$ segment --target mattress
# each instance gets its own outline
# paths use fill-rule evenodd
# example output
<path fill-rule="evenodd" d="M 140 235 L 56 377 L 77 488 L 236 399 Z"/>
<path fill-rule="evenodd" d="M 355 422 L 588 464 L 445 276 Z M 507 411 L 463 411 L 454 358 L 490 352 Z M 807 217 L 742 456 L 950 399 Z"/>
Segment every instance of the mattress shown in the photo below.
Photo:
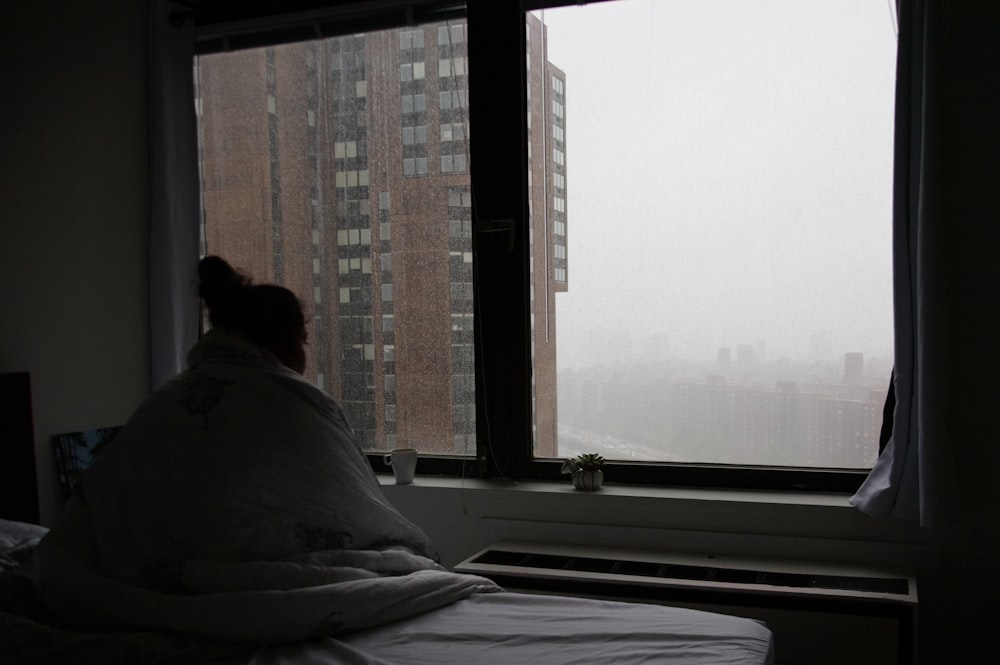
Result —
<path fill-rule="evenodd" d="M 469 665 L 550 664 L 583 665 L 635 663 L 674 665 L 762 665 L 774 663 L 771 631 L 758 621 L 714 613 L 656 605 L 507 592 L 476 595 L 440 609 L 399 622 L 345 636 L 260 649 L 249 665 L 427 665 Z"/>
<path fill-rule="evenodd" d="M 642 663 L 652 665 L 774 665 L 771 630 L 758 621 L 715 613 L 658 605 L 512 592 L 476 593 L 445 606 L 362 630 L 317 639 L 262 646 L 158 630 L 129 630 L 85 629 L 66 626 L 39 603 L 30 573 L 32 552 L 47 531 L 43 527 L 0 520 L 0 657 L 1 662 L 15 664 L 79 665 L 124 662 L 137 665 L 574 665 Z"/>

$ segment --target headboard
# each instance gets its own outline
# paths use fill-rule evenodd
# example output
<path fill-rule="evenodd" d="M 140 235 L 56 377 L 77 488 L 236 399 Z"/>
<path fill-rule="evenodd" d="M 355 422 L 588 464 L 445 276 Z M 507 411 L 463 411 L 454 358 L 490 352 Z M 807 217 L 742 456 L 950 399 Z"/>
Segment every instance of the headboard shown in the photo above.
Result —
<path fill-rule="evenodd" d="M 24 522 L 36 523 L 40 521 L 30 382 L 29 374 L 25 372 L 0 373 L 0 518 Z"/>

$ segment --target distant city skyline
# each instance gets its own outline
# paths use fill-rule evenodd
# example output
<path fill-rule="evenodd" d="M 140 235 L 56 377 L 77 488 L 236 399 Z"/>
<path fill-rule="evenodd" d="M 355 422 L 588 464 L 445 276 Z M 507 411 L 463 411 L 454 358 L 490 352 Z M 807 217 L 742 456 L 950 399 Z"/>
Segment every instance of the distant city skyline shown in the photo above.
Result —
<path fill-rule="evenodd" d="M 665 461 L 685 463 L 738 464 L 869 469 L 878 455 L 878 437 L 891 365 L 879 360 L 866 361 L 860 353 L 847 353 L 838 362 L 826 361 L 805 362 L 757 357 L 757 349 L 748 345 L 740 349 L 720 348 L 715 362 L 692 363 L 679 359 L 643 364 L 608 364 L 582 369 L 563 369 L 558 373 L 560 413 L 559 430 L 560 453 L 567 456 L 590 450 L 612 459 Z"/>

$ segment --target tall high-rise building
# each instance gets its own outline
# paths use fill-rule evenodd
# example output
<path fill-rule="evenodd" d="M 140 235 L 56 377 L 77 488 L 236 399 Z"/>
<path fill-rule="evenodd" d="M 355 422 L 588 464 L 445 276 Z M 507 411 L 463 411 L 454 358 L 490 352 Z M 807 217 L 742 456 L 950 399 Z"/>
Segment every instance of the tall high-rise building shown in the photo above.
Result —
<path fill-rule="evenodd" d="M 472 219 L 475 194 L 470 182 L 467 33 L 464 21 L 450 21 L 199 57 L 196 67 L 204 220 L 203 252 L 222 256 L 259 281 L 274 281 L 290 287 L 304 301 L 310 321 L 308 377 L 339 400 L 364 448 L 378 450 L 411 445 L 427 452 L 475 454 L 476 448 Z M 565 76 L 546 62 L 542 23 L 529 15 L 529 136 L 535 368 L 536 450 L 540 455 L 556 455 L 555 293 L 567 286 L 565 132 Z"/>
<path fill-rule="evenodd" d="M 566 78 L 564 72 L 547 61 L 546 27 L 536 16 L 527 13 L 527 64 L 528 152 L 529 162 L 528 177 L 530 212 L 532 337 L 534 438 L 536 456 L 553 457 L 558 455 L 558 431 L 556 344 L 556 294 L 568 289 L 566 141 Z"/>
<path fill-rule="evenodd" d="M 864 386 L 864 355 L 859 352 L 849 352 L 844 354 L 844 375 L 843 382 L 845 386 Z"/>

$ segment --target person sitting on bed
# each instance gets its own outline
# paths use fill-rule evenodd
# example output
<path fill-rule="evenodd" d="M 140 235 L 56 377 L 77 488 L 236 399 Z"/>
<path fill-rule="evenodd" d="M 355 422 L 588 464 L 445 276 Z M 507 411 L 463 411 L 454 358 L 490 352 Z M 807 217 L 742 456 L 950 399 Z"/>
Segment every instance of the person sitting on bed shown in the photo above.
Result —
<path fill-rule="evenodd" d="M 429 537 L 388 502 L 337 401 L 304 379 L 306 329 L 301 303 L 289 289 L 271 284 L 256 284 L 219 257 L 207 257 L 199 263 L 200 289 L 212 327 L 188 353 L 188 368 L 155 392 L 138 409 L 90 469 L 82 475 L 64 514 L 38 546 L 36 581 L 42 600 L 68 622 L 109 628 L 154 628 L 247 642 L 280 642 L 348 631 L 392 621 L 447 604 L 477 592 L 500 590 L 486 579 L 446 572 Z"/>

